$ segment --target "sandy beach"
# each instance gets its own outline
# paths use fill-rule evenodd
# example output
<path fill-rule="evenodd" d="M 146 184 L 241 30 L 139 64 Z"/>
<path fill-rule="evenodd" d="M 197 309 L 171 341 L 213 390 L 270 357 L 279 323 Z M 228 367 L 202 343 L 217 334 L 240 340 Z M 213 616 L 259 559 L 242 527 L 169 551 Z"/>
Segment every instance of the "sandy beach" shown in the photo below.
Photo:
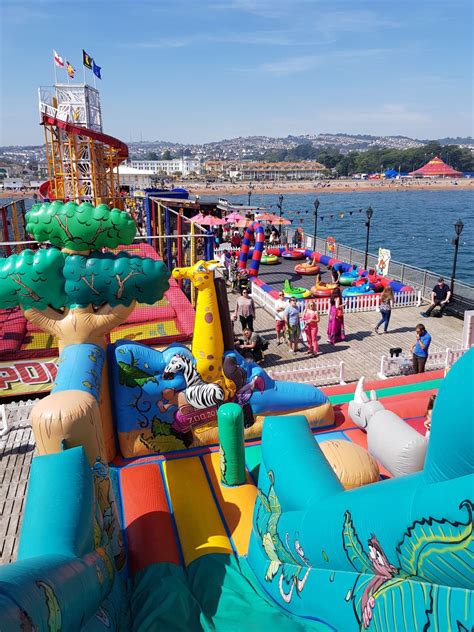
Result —
<path fill-rule="evenodd" d="M 382 191 L 425 190 L 474 190 L 474 179 L 466 178 L 452 179 L 435 178 L 423 180 L 392 180 L 388 181 L 368 180 L 342 180 L 286 182 L 252 182 L 250 190 L 254 194 L 281 194 L 321 192 L 328 193 Z M 249 182 L 232 183 L 228 182 L 206 184 L 205 182 L 185 182 L 176 185 L 186 187 L 193 195 L 238 195 L 249 194 Z"/>
<path fill-rule="evenodd" d="M 285 182 L 251 182 L 251 194 L 265 194 L 318 193 L 345 193 L 376 191 L 431 190 L 474 190 L 474 179 L 468 178 L 451 179 L 441 178 L 429 178 L 431 179 L 401 180 L 403 181 L 393 180 L 384 181 L 374 180 L 340 180 Z M 186 181 L 167 183 L 167 188 L 182 187 L 187 189 L 193 195 L 203 196 L 248 195 L 250 182 L 232 182 L 213 183 Z M 23 191 L 0 191 L 0 199 L 31 197 L 39 191 L 35 189 Z"/>

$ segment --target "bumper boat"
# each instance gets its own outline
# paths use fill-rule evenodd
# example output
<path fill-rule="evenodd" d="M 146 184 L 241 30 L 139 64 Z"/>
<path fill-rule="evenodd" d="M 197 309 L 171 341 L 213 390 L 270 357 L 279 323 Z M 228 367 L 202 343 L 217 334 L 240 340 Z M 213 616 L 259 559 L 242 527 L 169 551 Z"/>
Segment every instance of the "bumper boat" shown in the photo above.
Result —
<path fill-rule="evenodd" d="M 302 299 L 311 296 L 311 291 L 306 288 L 293 286 L 291 284 L 288 280 L 285 280 L 283 288 L 284 293 L 286 298 L 291 298 Z"/>
<path fill-rule="evenodd" d="M 263 254 L 261 258 L 260 263 L 264 265 L 274 265 L 278 263 L 279 263 L 279 261 L 278 256 L 277 256 L 273 254 Z"/>
<path fill-rule="evenodd" d="M 313 262 L 314 263 L 307 263 L 297 264 L 295 267 L 295 272 L 301 275 L 312 275 L 316 274 L 320 272 L 320 266 Z"/>
<path fill-rule="evenodd" d="M 315 296 L 319 298 L 330 297 L 332 292 L 339 285 L 336 283 L 326 283 L 322 282 L 317 284 L 311 288 L 311 293 Z"/>
<path fill-rule="evenodd" d="M 360 285 L 347 287 L 343 290 L 342 295 L 344 299 L 351 296 L 363 295 L 368 294 L 372 294 L 375 292 L 371 288 L 369 283 L 365 283 L 364 285 Z"/>
<path fill-rule="evenodd" d="M 345 272 L 340 275 L 339 282 L 342 285 L 347 286 L 351 286 L 353 283 L 361 278 L 359 274 L 356 270 L 350 270 L 352 271 Z"/>
<path fill-rule="evenodd" d="M 281 253 L 281 256 L 286 259 L 293 260 L 300 260 L 305 258 L 305 250 L 296 248 L 294 249 L 286 250 Z"/>

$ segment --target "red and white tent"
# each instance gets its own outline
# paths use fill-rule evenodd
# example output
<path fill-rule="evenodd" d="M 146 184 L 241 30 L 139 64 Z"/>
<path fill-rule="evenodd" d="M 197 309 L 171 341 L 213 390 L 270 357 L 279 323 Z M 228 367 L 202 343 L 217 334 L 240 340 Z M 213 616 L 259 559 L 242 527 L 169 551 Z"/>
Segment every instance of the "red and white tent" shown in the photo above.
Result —
<path fill-rule="evenodd" d="M 436 177 L 434 176 L 443 177 L 458 177 L 463 176 L 462 172 L 457 171 L 442 161 L 439 157 L 435 157 L 419 169 L 410 173 L 410 175 L 416 175 L 427 176 Z"/>

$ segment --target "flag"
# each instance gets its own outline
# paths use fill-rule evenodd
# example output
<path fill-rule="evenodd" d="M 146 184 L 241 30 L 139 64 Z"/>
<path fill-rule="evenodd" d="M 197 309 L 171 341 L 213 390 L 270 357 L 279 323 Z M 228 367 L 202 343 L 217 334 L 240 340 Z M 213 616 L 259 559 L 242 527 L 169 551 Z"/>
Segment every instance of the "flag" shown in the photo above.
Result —
<path fill-rule="evenodd" d="M 75 70 L 68 60 L 67 62 L 66 60 L 66 69 L 68 74 L 70 78 L 74 78 L 75 72 Z"/>
<path fill-rule="evenodd" d="M 53 49 L 54 61 L 55 65 L 59 67 L 64 67 L 64 62 L 62 57 Z"/>
<path fill-rule="evenodd" d="M 83 56 L 83 65 L 87 68 L 92 70 L 92 66 L 93 62 L 92 58 L 86 53 L 84 49 L 82 50 Z"/>
<path fill-rule="evenodd" d="M 92 59 L 92 69 L 94 74 L 97 78 L 101 79 L 101 67 L 99 67 Z"/>

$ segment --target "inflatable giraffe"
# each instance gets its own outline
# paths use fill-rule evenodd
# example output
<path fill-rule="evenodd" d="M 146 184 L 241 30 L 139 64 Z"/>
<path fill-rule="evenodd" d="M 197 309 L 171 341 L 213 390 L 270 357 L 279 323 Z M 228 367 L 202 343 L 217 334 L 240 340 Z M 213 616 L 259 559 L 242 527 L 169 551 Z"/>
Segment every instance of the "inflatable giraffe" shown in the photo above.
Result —
<path fill-rule="evenodd" d="M 208 261 L 200 260 L 193 266 L 182 268 L 174 268 L 172 275 L 175 279 L 189 279 L 198 292 L 197 296 L 195 326 L 191 350 L 196 362 L 196 368 L 203 380 L 209 383 L 216 383 L 222 386 L 226 394 L 226 400 L 235 394 L 235 383 L 223 374 L 223 362 L 224 344 L 217 296 L 214 281 L 214 270 L 222 265 L 216 260 Z"/>

